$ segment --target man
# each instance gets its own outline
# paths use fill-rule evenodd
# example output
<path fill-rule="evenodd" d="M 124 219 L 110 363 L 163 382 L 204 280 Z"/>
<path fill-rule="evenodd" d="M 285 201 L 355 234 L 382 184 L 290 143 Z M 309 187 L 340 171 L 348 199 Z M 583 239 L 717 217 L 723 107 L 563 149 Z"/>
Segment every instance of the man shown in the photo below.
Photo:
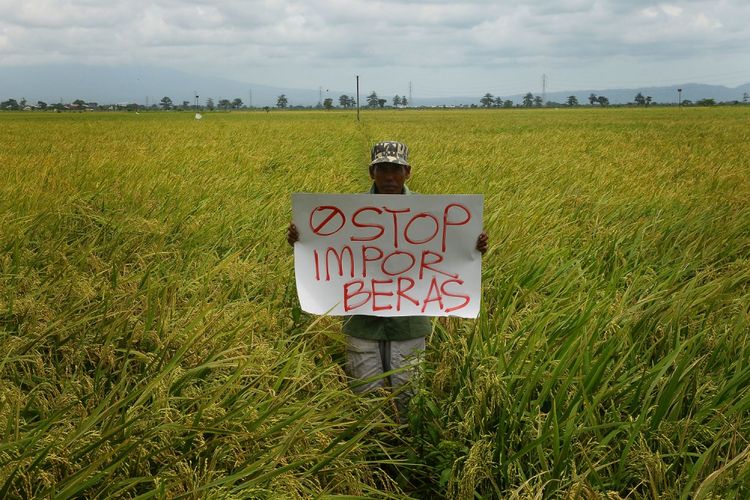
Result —
<path fill-rule="evenodd" d="M 354 315 L 345 320 L 343 329 L 347 340 L 347 357 L 346 370 L 352 382 L 354 392 L 363 393 L 386 387 L 387 379 L 379 375 L 394 370 L 398 370 L 389 376 L 391 388 L 397 392 L 397 403 L 400 413 L 405 411 L 412 391 L 406 386 L 413 374 L 419 355 L 425 350 L 425 338 L 431 331 L 431 320 L 424 316 L 398 317 L 385 317 Z M 408 161 L 408 147 L 401 142 L 388 141 L 375 144 L 372 149 L 369 173 L 372 180 L 371 194 L 411 194 L 405 182 L 410 178 L 411 167 Z M 482 231 L 477 240 L 476 249 L 484 255 L 488 247 L 488 235 Z M 291 223 L 287 231 L 287 241 L 292 247 L 299 238 L 298 228 Z"/>

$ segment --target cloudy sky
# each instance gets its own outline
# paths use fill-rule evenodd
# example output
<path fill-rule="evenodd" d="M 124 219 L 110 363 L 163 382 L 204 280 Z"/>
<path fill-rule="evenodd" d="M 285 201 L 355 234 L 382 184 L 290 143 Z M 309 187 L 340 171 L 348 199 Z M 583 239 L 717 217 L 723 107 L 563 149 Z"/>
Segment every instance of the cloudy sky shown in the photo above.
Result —
<path fill-rule="evenodd" d="M 696 82 L 734 86 L 750 81 L 750 0 L 688 0 L 663 3 L 644 0 L 417 1 L 363 0 L 216 0 L 212 2 L 197 0 L 0 0 L 0 67 L 63 63 L 156 65 L 247 82 L 295 88 L 351 88 L 354 75 L 361 74 L 364 90 L 407 94 L 410 81 L 421 96 L 445 96 L 489 91 L 499 95 L 541 90 L 543 73 L 547 75 L 547 90 L 629 87 Z"/>

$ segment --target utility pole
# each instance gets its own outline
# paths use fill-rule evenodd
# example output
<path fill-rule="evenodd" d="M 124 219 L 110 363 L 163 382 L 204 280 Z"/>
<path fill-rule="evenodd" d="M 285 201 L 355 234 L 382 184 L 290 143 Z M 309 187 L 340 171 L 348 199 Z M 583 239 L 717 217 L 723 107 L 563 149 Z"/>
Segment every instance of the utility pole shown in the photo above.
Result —
<path fill-rule="evenodd" d="M 412 106 L 413 105 L 412 98 L 412 83 L 413 82 L 409 81 L 409 99 L 408 106 Z"/>
<path fill-rule="evenodd" d="M 547 103 L 546 95 L 547 75 L 543 73 L 542 78 L 542 99 L 543 103 Z"/>
<path fill-rule="evenodd" d="M 319 86 L 319 96 L 318 107 L 321 107 L 322 105 L 322 86 Z"/>
<path fill-rule="evenodd" d="M 681 95 L 682 89 L 680 88 L 677 89 L 678 93 L 678 107 L 681 107 Z"/>
<path fill-rule="evenodd" d="M 252 89 L 250 89 L 249 92 L 249 97 L 248 108 L 252 108 L 253 107 L 252 102 Z"/>
<path fill-rule="evenodd" d="M 359 123 L 360 119 L 360 108 L 359 87 L 359 75 L 356 75 L 356 95 L 357 115 L 357 120 Z"/>

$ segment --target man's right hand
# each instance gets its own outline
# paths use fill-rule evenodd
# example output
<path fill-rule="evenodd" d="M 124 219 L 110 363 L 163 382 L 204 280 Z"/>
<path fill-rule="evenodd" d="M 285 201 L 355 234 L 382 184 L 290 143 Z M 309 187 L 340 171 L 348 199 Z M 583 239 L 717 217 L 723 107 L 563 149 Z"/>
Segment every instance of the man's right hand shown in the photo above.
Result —
<path fill-rule="evenodd" d="M 299 239 L 299 233 L 296 227 L 293 223 L 290 223 L 287 230 L 287 241 L 292 247 Z"/>

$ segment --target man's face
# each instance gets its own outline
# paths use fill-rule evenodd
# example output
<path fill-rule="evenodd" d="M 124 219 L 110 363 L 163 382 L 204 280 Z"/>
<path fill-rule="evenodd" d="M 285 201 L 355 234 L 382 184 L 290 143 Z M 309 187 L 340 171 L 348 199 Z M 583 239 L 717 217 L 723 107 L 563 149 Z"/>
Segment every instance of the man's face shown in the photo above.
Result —
<path fill-rule="evenodd" d="M 401 194 L 403 190 L 405 182 L 410 178 L 410 167 L 398 164 L 390 163 L 378 163 L 370 167 L 370 176 L 377 188 L 377 191 L 382 194 Z"/>

